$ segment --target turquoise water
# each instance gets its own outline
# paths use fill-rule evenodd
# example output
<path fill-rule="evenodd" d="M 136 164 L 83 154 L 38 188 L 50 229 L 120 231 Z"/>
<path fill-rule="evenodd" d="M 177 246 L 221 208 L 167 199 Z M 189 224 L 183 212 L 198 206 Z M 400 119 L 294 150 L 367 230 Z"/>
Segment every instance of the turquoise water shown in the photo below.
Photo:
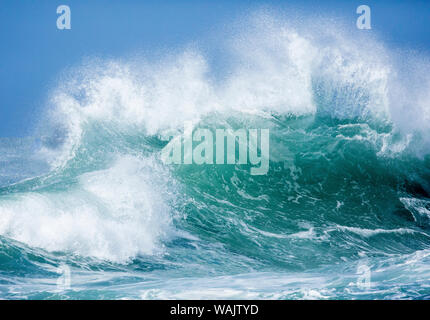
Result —
<path fill-rule="evenodd" d="M 254 25 L 252 30 L 235 38 L 228 72 L 221 77 L 215 76 L 205 56 L 196 49 L 178 53 L 154 64 L 139 59 L 131 61 L 91 61 L 64 76 L 53 91 L 34 137 L 23 139 L 3 139 L 0 143 L 0 297 L 8 299 L 122 299 L 197 298 L 335 299 L 402 298 L 425 299 L 430 297 L 430 187 L 428 65 L 425 59 L 409 55 L 406 66 L 395 56 L 377 39 L 366 39 L 367 44 L 344 35 L 328 32 L 323 35 L 279 21 L 267 23 L 267 17 Z M 267 175 L 250 175 L 250 165 L 166 165 L 160 159 L 165 134 L 181 135 L 185 121 L 193 120 L 196 128 L 270 129 L 270 166 Z M 365 286 L 361 284 L 363 265 L 369 280 Z M 57 280 L 66 274 L 66 283 Z"/>

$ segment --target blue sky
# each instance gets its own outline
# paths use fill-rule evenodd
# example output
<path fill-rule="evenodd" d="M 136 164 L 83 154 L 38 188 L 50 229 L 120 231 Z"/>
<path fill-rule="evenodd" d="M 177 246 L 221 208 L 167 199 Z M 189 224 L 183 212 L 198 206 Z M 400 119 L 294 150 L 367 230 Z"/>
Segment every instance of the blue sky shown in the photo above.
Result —
<path fill-rule="evenodd" d="M 0 0 L 0 137 L 24 136 L 30 134 L 38 114 L 43 107 L 49 91 L 55 84 L 56 77 L 68 67 L 79 64 L 87 56 L 112 57 L 120 57 L 141 51 L 148 53 L 179 48 L 193 42 L 205 42 L 214 48 L 225 27 L 249 13 L 262 7 L 273 9 L 280 12 L 297 12 L 335 16 L 350 22 L 353 27 L 357 19 L 356 8 L 363 3 L 369 5 L 372 10 L 372 30 L 362 32 L 376 32 L 390 46 L 397 48 L 408 48 L 420 51 L 428 51 L 430 40 L 430 1 L 364 1 L 341 0 L 315 1 L 308 0 L 294 1 L 223 1 L 192 0 L 184 1 L 148 1 L 126 0 L 107 1 L 95 0 Z M 72 30 L 60 30 L 56 28 L 57 6 L 62 4 L 70 6 L 72 14 Z"/>

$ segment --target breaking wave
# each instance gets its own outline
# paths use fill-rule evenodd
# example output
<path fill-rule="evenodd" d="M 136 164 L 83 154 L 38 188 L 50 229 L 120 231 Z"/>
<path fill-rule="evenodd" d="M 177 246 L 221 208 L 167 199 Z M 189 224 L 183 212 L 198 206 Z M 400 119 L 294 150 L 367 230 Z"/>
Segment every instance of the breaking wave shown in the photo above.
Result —
<path fill-rule="evenodd" d="M 157 60 L 141 58 L 116 60 L 88 59 L 82 65 L 64 73 L 51 93 L 49 102 L 33 138 L 18 142 L 1 142 L 0 205 L 0 281 L 8 284 L 0 290 L 1 297 L 75 297 L 195 298 L 200 297 L 262 298 L 429 297 L 428 274 L 430 199 L 430 96 L 429 59 L 408 53 L 394 54 L 378 39 L 353 35 L 340 26 L 313 30 L 305 23 L 286 22 L 266 14 L 259 14 L 233 32 L 223 45 L 225 65 L 220 68 L 195 45 Z M 251 176 L 246 165 L 165 165 L 160 159 L 160 151 L 168 142 L 162 137 L 181 134 L 187 121 L 206 128 L 270 128 L 270 167 L 267 176 Z M 59 293 L 55 291 L 56 267 L 63 263 L 71 265 L 75 290 Z M 364 261 L 376 275 L 372 288 L 362 292 L 355 286 L 356 266 Z M 44 278 L 43 284 L 21 286 L 30 277 L 33 283 Z M 19 263 L 25 275 L 12 266 Z"/>

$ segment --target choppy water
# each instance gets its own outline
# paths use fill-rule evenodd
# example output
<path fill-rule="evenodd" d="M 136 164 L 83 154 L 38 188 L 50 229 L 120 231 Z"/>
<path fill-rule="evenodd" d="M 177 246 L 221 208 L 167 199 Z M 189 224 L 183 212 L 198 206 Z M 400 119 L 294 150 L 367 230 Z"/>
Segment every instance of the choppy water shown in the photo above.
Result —
<path fill-rule="evenodd" d="M 357 39 L 331 31 L 314 31 L 265 17 L 250 26 L 248 31 L 232 38 L 230 62 L 221 77 L 197 49 L 189 49 L 153 64 L 140 59 L 129 61 L 90 61 L 59 81 L 33 138 L 1 140 L 0 147 L 0 298 L 262 298 L 279 299 L 302 298 L 430 298 L 430 143 L 429 64 L 426 58 L 403 54 L 394 55 L 377 39 Z M 164 134 L 180 135 L 185 121 L 191 120 L 200 128 L 270 128 L 270 167 L 267 175 L 251 176 L 248 165 L 165 165 L 160 159 L 160 151 L 165 145 Z M 63 270 L 70 270 L 70 285 L 56 284 Z M 370 270 L 370 285 L 360 285 L 362 270 Z"/>

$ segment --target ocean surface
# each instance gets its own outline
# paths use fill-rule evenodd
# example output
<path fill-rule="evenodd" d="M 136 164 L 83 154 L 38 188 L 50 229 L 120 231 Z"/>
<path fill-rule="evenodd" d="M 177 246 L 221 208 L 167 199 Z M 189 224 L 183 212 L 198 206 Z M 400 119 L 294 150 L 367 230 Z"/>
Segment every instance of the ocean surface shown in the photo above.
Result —
<path fill-rule="evenodd" d="M 143 56 L 120 59 L 90 59 L 58 76 L 55 87 L 47 93 L 46 107 L 36 119 L 34 134 L 30 138 L 0 138 L 0 298 L 5 299 L 326 299 L 429 299 L 430 294 L 430 65 L 428 57 L 409 51 L 392 50 L 377 36 L 351 36 L 345 28 L 319 24 L 295 23 L 262 15 L 253 18 L 246 27 L 224 40 L 222 66 L 216 65 L 197 44 L 152 60 Z M 160 159 L 160 152 L 167 143 L 164 137 L 181 135 L 186 121 L 192 121 L 196 128 L 270 129 L 270 166 L 267 175 L 250 175 L 250 165 L 166 165 Z"/>

